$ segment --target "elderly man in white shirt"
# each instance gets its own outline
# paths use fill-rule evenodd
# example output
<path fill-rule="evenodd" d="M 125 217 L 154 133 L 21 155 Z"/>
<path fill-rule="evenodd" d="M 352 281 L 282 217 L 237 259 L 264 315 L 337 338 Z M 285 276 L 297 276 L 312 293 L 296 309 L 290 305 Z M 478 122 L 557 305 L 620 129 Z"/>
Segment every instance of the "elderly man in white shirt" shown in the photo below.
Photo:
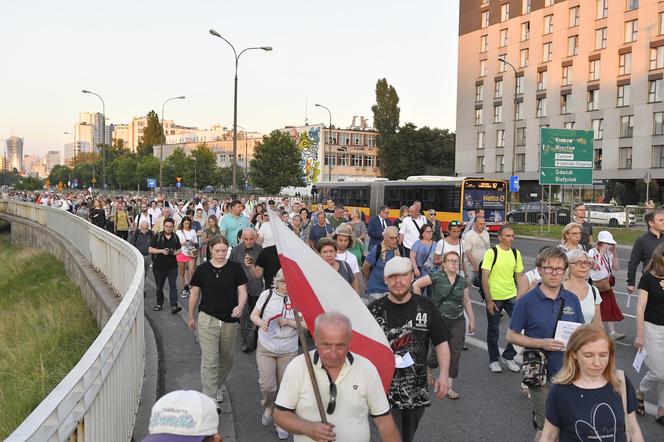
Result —
<path fill-rule="evenodd" d="M 409 256 L 410 252 L 410 249 L 414 243 L 420 239 L 420 229 L 426 224 L 426 220 L 422 223 L 416 204 L 409 207 L 409 216 L 402 221 L 399 232 L 399 243 L 403 246 L 405 255 L 403 256 Z"/>

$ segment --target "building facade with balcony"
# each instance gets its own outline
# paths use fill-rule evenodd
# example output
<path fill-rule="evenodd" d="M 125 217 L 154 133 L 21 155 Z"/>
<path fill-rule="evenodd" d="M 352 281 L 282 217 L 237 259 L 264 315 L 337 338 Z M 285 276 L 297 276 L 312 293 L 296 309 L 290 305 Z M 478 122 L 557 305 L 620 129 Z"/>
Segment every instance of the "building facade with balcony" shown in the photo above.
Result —
<path fill-rule="evenodd" d="M 522 198 L 538 191 L 540 129 L 544 127 L 588 130 L 594 132 L 594 182 L 607 185 L 609 196 L 618 182 L 625 188 L 622 203 L 637 203 L 647 172 L 653 180 L 664 182 L 664 1 L 654 0 L 460 0 L 456 146 L 456 171 L 461 175 L 477 175 L 506 179 L 512 174 L 519 175 L 522 186 Z"/>

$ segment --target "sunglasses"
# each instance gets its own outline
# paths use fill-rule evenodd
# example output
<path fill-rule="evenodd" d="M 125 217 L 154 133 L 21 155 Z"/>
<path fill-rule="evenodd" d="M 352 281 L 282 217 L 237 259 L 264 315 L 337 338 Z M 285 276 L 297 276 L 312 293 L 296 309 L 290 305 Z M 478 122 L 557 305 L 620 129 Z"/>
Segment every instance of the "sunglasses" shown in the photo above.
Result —
<path fill-rule="evenodd" d="M 450 223 L 449 221 L 449 226 L 452 227 L 457 227 L 461 225 L 462 224 L 458 221 L 451 221 Z"/>
<path fill-rule="evenodd" d="M 337 388 L 336 384 L 334 382 L 333 383 L 328 373 L 328 378 L 330 383 L 329 388 L 330 388 L 329 392 L 330 396 L 330 402 L 329 402 L 326 410 L 327 414 L 332 415 L 335 410 L 336 406 Z"/>

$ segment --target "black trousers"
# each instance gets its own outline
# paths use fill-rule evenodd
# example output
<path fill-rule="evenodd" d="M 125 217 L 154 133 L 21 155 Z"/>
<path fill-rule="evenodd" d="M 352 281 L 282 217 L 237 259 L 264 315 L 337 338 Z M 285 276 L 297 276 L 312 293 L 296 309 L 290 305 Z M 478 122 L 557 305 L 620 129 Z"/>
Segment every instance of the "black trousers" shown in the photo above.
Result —
<path fill-rule="evenodd" d="M 402 442 L 412 442 L 420 421 L 423 416 L 426 407 L 416 407 L 412 409 L 400 409 L 392 408 L 391 412 L 397 427 L 402 437 Z"/>
<path fill-rule="evenodd" d="M 164 302 L 164 294 L 163 289 L 167 278 L 168 279 L 169 287 L 169 298 L 171 307 L 178 305 L 178 291 L 176 283 L 178 275 L 178 271 L 177 267 L 169 270 L 155 270 L 153 267 L 153 271 L 156 287 L 156 300 L 158 305 L 162 306 Z"/>

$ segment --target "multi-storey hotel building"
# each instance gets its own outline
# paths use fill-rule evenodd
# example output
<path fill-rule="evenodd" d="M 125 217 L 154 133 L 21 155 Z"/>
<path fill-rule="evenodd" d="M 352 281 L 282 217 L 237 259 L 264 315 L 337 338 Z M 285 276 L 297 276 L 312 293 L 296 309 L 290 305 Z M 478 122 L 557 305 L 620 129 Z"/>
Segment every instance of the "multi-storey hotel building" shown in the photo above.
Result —
<path fill-rule="evenodd" d="M 664 0 L 460 0 L 456 146 L 456 170 L 459 174 L 506 178 L 513 173 L 521 178 L 521 198 L 537 191 L 539 163 L 539 132 L 542 127 L 590 130 L 594 132 L 594 178 L 597 183 L 608 184 L 623 183 L 627 189 L 625 203 L 637 202 L 639 193 L 631 191 L 648 174 L 654 181 L 664 177 Z"/>

